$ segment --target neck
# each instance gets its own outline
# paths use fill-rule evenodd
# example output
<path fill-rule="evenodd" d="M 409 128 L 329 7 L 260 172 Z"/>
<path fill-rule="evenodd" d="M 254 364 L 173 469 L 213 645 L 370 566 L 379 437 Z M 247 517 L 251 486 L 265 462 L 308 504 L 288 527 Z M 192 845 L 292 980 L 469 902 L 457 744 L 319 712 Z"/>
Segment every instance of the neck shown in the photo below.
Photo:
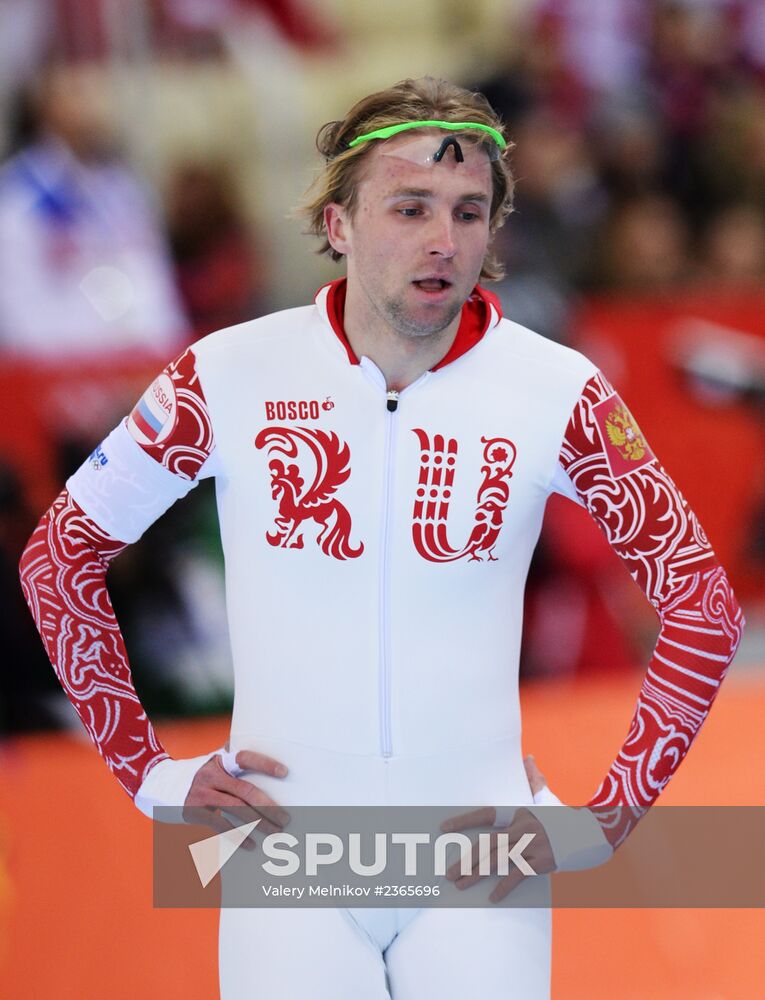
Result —
<path fill-rule="evenodd" d="M 358 358 L 366 356 L 380 369 L 384 376 L 389 390 L 401 391 L 434 366 L 446 355 L 455 339 L 461 319 L 461 311 L 444 329 L 431 334 L 412 336 L 399 332 L 367 305 L 353 283 L 349 282 L 347 289 L 343 322 L 345 332 L 352 349 Z"/>

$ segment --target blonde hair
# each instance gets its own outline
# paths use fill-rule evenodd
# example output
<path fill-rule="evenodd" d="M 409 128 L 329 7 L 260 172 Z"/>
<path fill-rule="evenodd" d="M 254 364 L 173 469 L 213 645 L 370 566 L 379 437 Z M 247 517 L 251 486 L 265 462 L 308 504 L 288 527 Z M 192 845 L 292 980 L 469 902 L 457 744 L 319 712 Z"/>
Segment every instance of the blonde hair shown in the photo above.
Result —
<path fill-rule="evenodd" d="M 387 89 L 365 97 L 354 105 L 343 119 L 325 124 L 317 134 L 316 144 L 326 163 L 296 212 L 308 220 L 306 233 L 323 239 L 319 251 L 338 261 L 343 255 L 330 246 L 325 227 L 324 210 L 332 202 L 343 205 L 352 215 L 355 209 L 358 183 L 363 166 L 375 144 L 372 140 L 349 149 L 349 143 L 360 135 L 392 125 L 410 121 L 435 120 L 454 122 L 470 121 L 490 126 L 504 135 L 503 124 L 483 95 L 430 76 L 417 80 L 407 79 Z M 496 233 L 512 210 L 513 180 L 509 159 L 514 144 L 509 142 L 497 160 L 491 161 L 493 192 L 490 214 L 490 233 Z M 504 268 L 489 247 L 483 263 L 480 277 L 486 280 L 497 280 L 503 276 Z M 484 136 L 476 131 L 476 142 Z"/>

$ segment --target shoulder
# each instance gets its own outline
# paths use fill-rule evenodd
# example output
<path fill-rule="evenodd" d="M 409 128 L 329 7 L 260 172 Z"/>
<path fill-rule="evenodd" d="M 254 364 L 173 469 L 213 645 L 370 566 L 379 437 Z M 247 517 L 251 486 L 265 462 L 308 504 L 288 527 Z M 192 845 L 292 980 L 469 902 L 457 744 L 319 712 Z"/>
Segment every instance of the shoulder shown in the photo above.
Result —
<path fill-rule="evenodd" d="M 598 371 L 597 366 L 580 352 L 551 340 L 517 323 L 503 317 L 491 331 L 490 348 L 501 365 L 524 376 L 553 381 L 559 380 L 581 386 Z"/>
<path fill-rule="evenodd" d="M 232 363 L 242 358 L 267 351 L 288 352 L 294 347 L 296 341 L 304 338 L 319 318 L 314 304 L 275 312 L 210 334 L 193 344 L 191 350 L 201 363 L 220 363 L 230 359 Z"/>

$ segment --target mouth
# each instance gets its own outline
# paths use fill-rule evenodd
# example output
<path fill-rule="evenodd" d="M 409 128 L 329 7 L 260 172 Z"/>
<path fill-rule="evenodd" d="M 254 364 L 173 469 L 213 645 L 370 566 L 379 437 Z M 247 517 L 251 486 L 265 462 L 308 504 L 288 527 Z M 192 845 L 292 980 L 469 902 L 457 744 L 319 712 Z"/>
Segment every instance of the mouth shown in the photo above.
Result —
<path fill-rule="evenodd" d="M 412 282 L 418 289 L 426 293 L 433 294 L 439 294 L 451 288 L 452 283 L 446 279 L 435 277 L 431 277 L 415 280 Z"/>

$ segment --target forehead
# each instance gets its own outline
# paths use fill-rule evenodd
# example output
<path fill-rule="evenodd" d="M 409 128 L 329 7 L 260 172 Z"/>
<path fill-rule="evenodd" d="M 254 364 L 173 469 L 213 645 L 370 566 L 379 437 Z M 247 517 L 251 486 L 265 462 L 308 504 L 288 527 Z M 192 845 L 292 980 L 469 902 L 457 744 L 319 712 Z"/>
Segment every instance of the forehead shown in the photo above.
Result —
<path fill-rule="evenodd" d="M 359 190 L 373 196 L 388 197 L 399 188 L 418 188 L 449 196 L 484 193 L 490 200 L 493 187 L 491 165 L 488 155 L 481 142 L 460 134 L 454 137 L 459 141 L 464 158 L 464 162 L 458 162 L 453 147 L 447 148 L 441 160 L 437 162 L 432 158 L 448 134 L 443 129 L 425 129 L 398 135 L 383 141 L 374 140 L 374 147 L 367 158 Z"/>

